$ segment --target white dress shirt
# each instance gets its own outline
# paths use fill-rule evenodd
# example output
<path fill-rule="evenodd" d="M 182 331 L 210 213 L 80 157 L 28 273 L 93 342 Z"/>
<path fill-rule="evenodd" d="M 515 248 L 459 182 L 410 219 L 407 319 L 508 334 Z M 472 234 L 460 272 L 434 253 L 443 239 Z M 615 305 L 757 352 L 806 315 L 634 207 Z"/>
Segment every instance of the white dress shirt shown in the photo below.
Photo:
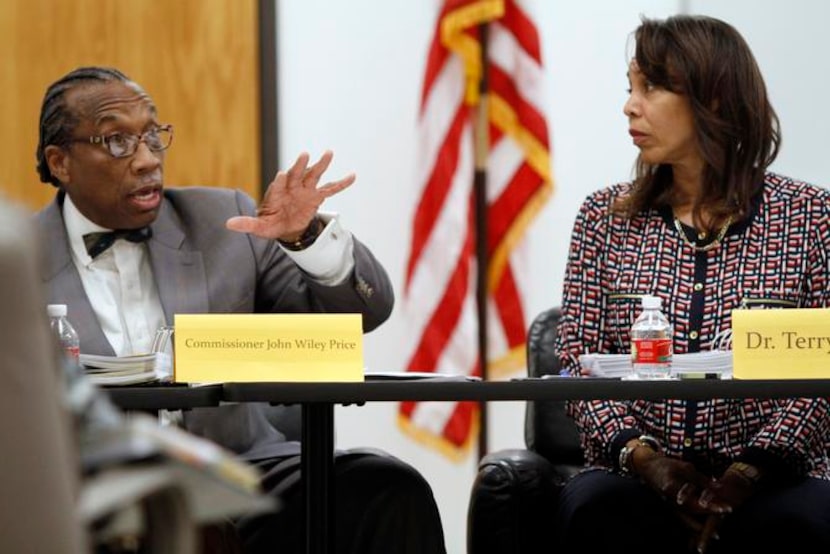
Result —
<path fill-rule="evenodd" d="M 112 246 L 93 260 L 88 254 L 83 239 L 84 234 L 109 230 L 94 223 L 81 214 L 67 194 L 63 206 L 63 214 L 74 263 L 79 273 L 84 289 L 105 335 L 118 356 L 149 353 L 156 330 L 166 324 L 162 305 L 153 275 L 146 243 L 135 243 L 125 240 L 116 240 Z M 304 271 L 323 284 L 330 286 L 338 284 L 348 277 L 354 266 L 352 234 L 341 227 L 336 213 L 319 213 L 326 225 L 318 239 L 306 249 L 301 251 L 284 250 Z"/>

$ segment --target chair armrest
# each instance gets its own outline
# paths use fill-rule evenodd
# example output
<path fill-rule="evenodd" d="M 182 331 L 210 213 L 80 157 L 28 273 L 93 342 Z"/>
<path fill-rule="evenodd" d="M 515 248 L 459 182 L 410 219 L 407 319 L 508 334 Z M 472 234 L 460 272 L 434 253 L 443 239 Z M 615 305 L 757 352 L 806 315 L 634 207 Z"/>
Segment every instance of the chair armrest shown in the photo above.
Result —
<path fill-rule="evenodd" d="M 541 552 L 541 545 L 549 544 L 549 536 L 545 536 L 553 518 L 559 491 L 564 480 L 549 461 L 535 452 L 522 449 L 508 449 L 489 454 L 480 461 L 478 473 L 472 488 L 468 512 L 468 554 L 496 554 Z"/>

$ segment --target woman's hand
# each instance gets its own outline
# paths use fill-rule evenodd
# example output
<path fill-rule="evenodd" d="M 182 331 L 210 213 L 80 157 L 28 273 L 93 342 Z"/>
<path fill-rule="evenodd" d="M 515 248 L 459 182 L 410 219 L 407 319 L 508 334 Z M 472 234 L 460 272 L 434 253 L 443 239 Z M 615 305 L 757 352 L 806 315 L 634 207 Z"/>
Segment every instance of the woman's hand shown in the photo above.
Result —
<path fill-rule="evenodd" d="M 702 512 L 697 503 L 698 497 L 711 483 L 709 478 L 697 471 L 691 463 L 653 453 L 651 455 L 641 456 L 635 455 L 632 466 L 634 471 L 646 484 L 671 503 L 695 513 Z M 635 454 L 648 449 L 640 448 Z"/>
<path fill-rule="evenodd" d="M 730 513 L 746 501 L 755 491 L 761 476 L 761 471 L 757 468 L 748 464 L 739 462 L 731 465 L 719 479 L 713 481 L 701 491 L 697 501 L 699 507 L 710 514 L 699 536 L 697 543 L 697 551 L 702 554 L 705 552 L 711 539 L 717 537 L 717 531 L 726 514 Z"/>

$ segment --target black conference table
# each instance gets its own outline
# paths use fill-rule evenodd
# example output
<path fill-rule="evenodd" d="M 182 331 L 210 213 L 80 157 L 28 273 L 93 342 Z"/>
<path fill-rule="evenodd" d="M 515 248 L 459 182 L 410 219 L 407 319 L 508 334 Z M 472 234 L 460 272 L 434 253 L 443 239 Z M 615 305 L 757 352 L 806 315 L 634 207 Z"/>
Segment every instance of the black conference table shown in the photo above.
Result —
<path fill-rule="evenodd" d="M 716 380 L 702 379 L 651 381 L 624 381 L 612 379 L 558 377 L 484 382 L 453 378 L 406 379 L 404 373 L 401 379 L 344 383 L 226 383 L 222 395 L 225 401 L 250 402 L 269 402 L 273 404 L 301 404 L 303 421 L 301 462 L 307 501 L 306 552 L 310 554 L 327 554 L 333 551 L 329 529 L 333 519 L 329 500 L 334 451 L 334 406 L 338 404 L 360 404 L 378 401 L 501 401 L 611 399 L 650 399 L 673 398 L 695 400 L 714 398 L 749 398 L 830 397 L 830 380 Z"/>
<path fill-rule="evenodd" d="M 651 399 L 673 398 L 692 400 L 715 398 L 755 398 L 830 397 L 830 379 L 768 380 L 714 380 L 706 379 L 638 381 L 623 381 L 615 379 L 557 377 L 516 379 L 511 381 L 473 381 L 454 377 L 411 379 L 404 374 L 398 379 L 368 380 L 363 382 L 251 383 L 229 383 L 204 387 L 164 386 L 121 387 L 108 389 L 114 402 L 124 409 L 149 411 L 161 409 L 178 409 L 218 405 L 220 401 L 235 402 L 266 402 L 286 405 L 301 404 L 303 417 L 301 465 L 306 497 L 306 552 L 310 554 L 327 554 L 333 551 L 331 527 L 334 522 L 329 499 L 334 455 L 334 406 L 381 401 L 528 401 L 532 400 Z"/>
<path fill-rule="evenodd" d="M 223 398 L 223 385 L 219 384 L 192 387 L 185 384 L 143 384 L 130 386 L 107 386 L 103 388 L 108 394 L 113 403 L 123 410 L 155 413 L 161 410 L 179 410 L 202 407 L 214 407 L 219 405 Z"/>

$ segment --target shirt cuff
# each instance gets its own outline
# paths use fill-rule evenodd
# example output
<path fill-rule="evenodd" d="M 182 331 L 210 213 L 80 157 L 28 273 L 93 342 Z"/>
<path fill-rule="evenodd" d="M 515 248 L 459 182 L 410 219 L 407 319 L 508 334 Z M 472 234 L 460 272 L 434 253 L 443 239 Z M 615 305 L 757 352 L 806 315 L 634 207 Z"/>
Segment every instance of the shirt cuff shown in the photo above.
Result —
<path fill-rule="evenodd" d="M 287 255 L 303 270 L 319 283 L 328 286 L 334 286 L 343 282 L 351 273 L 354 267 L 354 244 L 352 234 L 340 225 L 338 215 L 334 213 L 319 212 L 318 217 L 324 221 L 326 225 L 313 244 L 303 250 L 293 251 L 280 246 Z"/>

